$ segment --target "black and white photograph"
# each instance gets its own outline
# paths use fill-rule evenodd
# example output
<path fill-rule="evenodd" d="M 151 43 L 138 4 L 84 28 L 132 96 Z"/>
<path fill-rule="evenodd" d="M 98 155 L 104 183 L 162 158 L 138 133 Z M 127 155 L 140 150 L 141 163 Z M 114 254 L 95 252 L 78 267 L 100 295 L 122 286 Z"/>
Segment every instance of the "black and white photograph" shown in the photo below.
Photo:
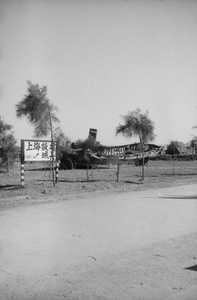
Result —
<path fill-rule="evenodd" d="M 197 300 L 197 0 L 0 0 L 0 68 L 1 72 L 0 89 L 0 300 Z"/>

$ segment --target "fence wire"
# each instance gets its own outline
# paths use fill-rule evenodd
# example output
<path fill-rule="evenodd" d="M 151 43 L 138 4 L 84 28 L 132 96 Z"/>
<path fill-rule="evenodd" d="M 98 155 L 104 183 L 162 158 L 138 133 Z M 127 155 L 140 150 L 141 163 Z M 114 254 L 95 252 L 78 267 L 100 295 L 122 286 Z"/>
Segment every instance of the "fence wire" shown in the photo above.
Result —
<path fill-rule="evenodd" d="M 109 182 L 124 182 L 140 180 L 142 172 L 141 166 L 137 166 L 133 163 L 127 164 L 110 163 L 105 165 L 94 165 L 84 169 L 59 170 L 59 182 L 65 183 L 68 182 L 84 182 L 88 181 Z M 149 180 L 153 180 L 153 178 L 165 179 L 166 178 L 171 178 L 175 176 L 180 178 L 186 176 L 191 177 L 197 175 L 197 160 L 191 161 L 180 161 L 176 160 L 164 161 L 159 160 L 155 161 L 149 160 L 145 167 L 145 179 Z M 25 185 L 37 182 L 37 183 L 48 182 L 52 181 L 52 167 L 50 163 L 42 164 L 35 163 L 31 164 L 25 164 Z M 20 164 L 18 161 L 9 172 L 0 169 L 0 186 L 10 185 L 11 184 L 15 185 L 20 184 Z"/>

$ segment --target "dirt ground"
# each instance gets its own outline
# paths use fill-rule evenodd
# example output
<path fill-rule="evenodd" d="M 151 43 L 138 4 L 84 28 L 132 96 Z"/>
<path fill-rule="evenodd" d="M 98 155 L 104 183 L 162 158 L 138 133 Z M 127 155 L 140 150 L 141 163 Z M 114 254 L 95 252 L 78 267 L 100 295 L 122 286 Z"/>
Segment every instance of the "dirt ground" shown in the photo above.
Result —
<path fill-rule="evenodd" d="M 196 249 L 197 234 L 196 229 L 196 201 L 197 161 L 188 162 L 150 161 L 145 170 L 145 181 L 141 182 L 141 167 L 120 165 L 119 181 L 117 183 L 117 166 L 101 169 L 89 170 L 89 180 L 87 180 L 87 170 L 60 170 L 59 175 L 59 182 L 53 187 L 51 172 L 47 168 L 39 171 L 40 165 L 30 164 L 25 166 L 25 187 L 21 188 L 20 175 L 20 164 L 16 163 L 13 169 L 8 173 L 0 173 L 1 246 L 2 264 L 0 271 L 1 282 L 0 299 L 33 300 L 55 299 L 108 300 L 114 299 L 135 300 L 186 299 L 191 300 L 196 299 L 197 292 L 196 285 L 196 272 L 186 268 L 196 265 L 197 254 Z M 16 206 L 21 208 L 12 210 Z M 41 205 L 47 203 L 52 205 Z"/>
<path fill-rule="evenodd" d="M 19 206 L 34 205 L 42 203 L 54 202 L 74 198 L 78 198 L 91 197 L 95 195 L 105 195 L 109 193 L 118 193 L 142 190 L 156 188 L 182 185 L 196 183 L 197 179 L 197 161 L 149 161 L 145 169 L 145 179 L 142 183 L 141 176 L 141 167 L 132 165 L 120 165 L 119 181 L 117 181 L 117 165 L 112 165 L 107 168 L 100 168 L 89 171 L 89 181 L 87 177 L 87 170 L 60 170 L 58 182 L 54 188 L 52 178 L 52 172 L 44 165 L 42 171 L 40 163 L 34 164 L 25 164 L 25 186 L 21 188 L 20 163 L 16 163 L 9 173 L 4 172 L 0 172 L 0 209 L 5 209 Z"/>
<path fill-rule="evenodd" d="M 0 289 L 0 299 L 5 300 L 13 299 L 18 300 L 61 300 L 65 299 L 74 300 L 170 300 L 196 300 L 197 292 L 196 260 L 197 256 L 197 221 L 196 217 L 197 205 L 197 184 L 166 188 L 152 189 L 127 193 L 113 193 L 103 197 L 96 195 L 92 198 L 85 198 L 40 205 L 22 207 L 14 209 L 7 209 L 0 211 L 0 236 L 1 246 Z"/>

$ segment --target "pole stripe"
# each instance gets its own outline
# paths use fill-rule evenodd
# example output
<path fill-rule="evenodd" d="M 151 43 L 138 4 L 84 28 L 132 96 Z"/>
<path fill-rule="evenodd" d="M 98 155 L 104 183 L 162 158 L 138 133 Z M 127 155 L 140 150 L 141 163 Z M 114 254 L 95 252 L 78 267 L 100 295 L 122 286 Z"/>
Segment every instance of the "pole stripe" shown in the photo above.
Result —
<path fill-rule="evenodd" d="M 21 186 L 24 187 L 24 164 L 21 164 Z"/>
<path fill-rule="evenodd" d="M 56 165 L 56 184 L 58 182 L 59 172 L 59 162 L 57 162 Z"/>

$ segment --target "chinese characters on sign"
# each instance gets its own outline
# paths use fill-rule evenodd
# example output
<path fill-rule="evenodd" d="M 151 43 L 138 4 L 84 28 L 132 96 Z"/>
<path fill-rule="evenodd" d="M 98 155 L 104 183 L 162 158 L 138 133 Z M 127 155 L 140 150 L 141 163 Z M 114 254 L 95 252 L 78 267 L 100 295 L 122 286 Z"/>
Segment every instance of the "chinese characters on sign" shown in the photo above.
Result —
<path fill-rule="evenodd" d="M 52 159 L 52 146 L 51 141 L 26 141 L 28 140 L 24 141 L 24 161 L 51 161 Z M 56 145 L 54 141 L 53 144 L 53 160 L 56 160 Z"/>

